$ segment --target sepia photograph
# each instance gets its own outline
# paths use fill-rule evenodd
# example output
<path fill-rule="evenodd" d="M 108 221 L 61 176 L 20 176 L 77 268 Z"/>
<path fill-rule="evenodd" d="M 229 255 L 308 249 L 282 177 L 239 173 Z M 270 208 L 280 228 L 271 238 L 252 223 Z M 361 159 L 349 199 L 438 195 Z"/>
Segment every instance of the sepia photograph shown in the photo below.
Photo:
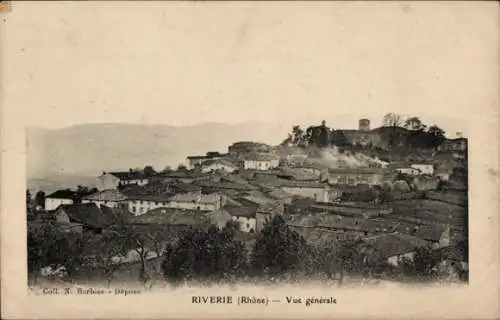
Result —
<path fill-rule="evenodd" d="M 425 124 L 417 117 L 389 113 L 377 122 L 380 126 L 372 127 L 370 119 L 360 119 L 356 129 L 329 126 L 326 120 L 316 124 L 292 125 L 289 131 L 282 132 L 282 142 L 277 135 L 259 138 L 242 127 L 259 125 L 196 124 L 190 128 L 123 124 L 84 124 L 55 130 L 31 129 L 27 137 L 28 167 L 41 175 L 27 179 L 26 203 L 28 236 L 28 266 L 30 286 L 46 281 L 60 281 L 83 286 L 94 283 L 107 285 L 140 284 L 145 287 L 186 284 L 296 282 L 313 280 L 333 286 L 354 283 L 389 281 L 405 282 L 468 281 L 468 201 L 467 138 L 459 132 L 449 135 L 437 124 Z M 153 155 L 163 148 L 173 156 L 186 159 L 178 163 Z M 191 154 L 184 154 L 174 141 L 190 141 Z M 238 137 L 248 140 L 228 141 Z"/>
<path fill-rule="evenodd" d="M 133 318 L 159 317 L 167 300 L 171 306 L 169 316 L 196 314 L 216 317 L 217 307 L 230 306 L 229 316 L 245 317 L 244 310 L 273 310 L 272 315 L 288 317 L 323 315 L 372 316 L 422 316 L 442 318 L 430 310 L 441 301 L 446 309 L 467 308 L 464 302 L 475 285 L 488 283 L 488 272 L 499 268 L 494 234 L 498 234 L 497 182 L 499 170 L 493 159 L 498 155 L 498 73 L 493 65 L 498 37 L 494 4 L 391 2 L 350 3 L 346 2 L 293 3 L 253 2 L 103 2 L 9 2 L 9 11 L 2 13 L 2 76 L 5 80 L 2 121 L 3 162 L 2 175 L 2 261 L 7 251 L 16 253 L 16 264 L 2 265 L 2 275 L 15 274 L 7 280 L 24 299 L 40 299 L 36 307 L 53 317 L 92 316 L 111 318 L 130 313 Z M 354 301 L 378 295 L 377 313 L 357 313 Z M 56 313 L 46 311 L 64 298 L 77 308 Z M 492 314 L 499 310 L 493 288 L 482 312 Z M 419 309 L 428 289 L 436 296 L 427 308 Z M 35 307 L 19 312 L 10 313 L 36 319 Z M 386 309 L 380 301 L 392 296 L 394 309 Z M 483 278 L 475 278 L 469 266 L 475 266 Z M 408 298 L 395 292 L 411 287 Z"/>

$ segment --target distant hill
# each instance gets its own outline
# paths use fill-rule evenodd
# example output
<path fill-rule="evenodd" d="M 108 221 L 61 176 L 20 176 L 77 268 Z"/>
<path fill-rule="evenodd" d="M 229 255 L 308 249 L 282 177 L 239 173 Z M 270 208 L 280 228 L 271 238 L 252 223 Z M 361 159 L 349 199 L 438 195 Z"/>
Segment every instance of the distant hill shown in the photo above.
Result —
<path fill-rule="evenodd" d="M 37 184 L 58 184 L 62 180 L 67 182 L 78 176 L 95 177 L 103 171 L 118 170 L 151 165 L 158 171 L 168 165 L 175 167 L 180 163 L 184 163 L 187 155 L 204 154 L 208 151 L 226 152 L 229 145 L 237 141 L 253 141 L 274 144 L 279 144 L 288 131 L 288 125 L 263 122 L 248 122 L 240 124 L 207 123 L 192 126 L 178 127 L 166 125 L 101 124 L 84 124 L 58 129 L 28 128 L 27 133 L 27 177 L 31 182 L 38 181 Z"/>

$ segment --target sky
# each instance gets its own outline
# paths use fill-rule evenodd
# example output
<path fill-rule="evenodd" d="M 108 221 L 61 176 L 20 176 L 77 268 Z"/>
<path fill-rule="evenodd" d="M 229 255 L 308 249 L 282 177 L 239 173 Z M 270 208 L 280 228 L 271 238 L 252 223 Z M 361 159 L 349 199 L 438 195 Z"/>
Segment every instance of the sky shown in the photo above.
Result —
<path fill-rule="evenodd" d="M 204 3 L 91 1 L 79 2 L 13 2 L 13 11 L 2 17 L 2 54 L 3 102 L 7 116 L 23 120 L 25 125 L 55 128 L 90 122 L 117 122 L 149 124 L 191 125 L 204 122 L 236 123 L 250 121 L 263 121 L 296 124 L 318 123 L 324 119 L 332 127 L 356 128 L 358 118 L 369 118 L 376 127 L 386 112 L 419 116 L 427 124 L 437 123 L 449 133 L 468 132 L 467 122 L 480 108 L 491 107 L 491 87 L 482 84 L 495 82 L 497 75 L 490 67 L 496 62 L 497 26 L 495 3 L 467 2 L 457 3 L 367 2 L 267 3 L 223 2 Z"/>

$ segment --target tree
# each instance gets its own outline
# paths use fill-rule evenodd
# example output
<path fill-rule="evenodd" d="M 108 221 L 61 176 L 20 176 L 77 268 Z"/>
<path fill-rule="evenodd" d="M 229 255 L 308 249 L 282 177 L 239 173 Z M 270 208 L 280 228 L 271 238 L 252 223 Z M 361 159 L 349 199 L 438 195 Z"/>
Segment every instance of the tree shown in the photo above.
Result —
<path fill-rule="evenodd" d="M 177 171 L 187 171 L 187 167 L 183 164 L 179 164 L 177 168 Z"/>
<path fill-rule="evenodd" d="M 45 208 L 45 192 L 44 192 L 40 190 L 40 191 L 37 192 L 35 196 L 35 205 L 41 207 L 41 208 Z"/>
<path fill-rule="evenodd" d="M 399 127 L 402 125 L 403 121 L 401 116 L 395 113 L 387 113 L 383 118 L 382 124 L 386 127 Z"/>
<path fill-rule="evenodd" d="M 254 270 L 260 274 L 264 273 L 270 276 L 275 276 L 295 273 L 300 270 L 303 251 L 307 251 L 307 245 L 304 238 L 290 228 L 281 216 L 277 214 L 270 222 L 266 223 L 257 238 L 251 257 L 251 263 Z"/>
<path fill-rule="evenodd" d="M 349 146 L 350 144 L 347 138 L 342 130 L 332 130 L 331 135 L 331 144 L 336 145 L 334 146 L 342 147 Z"/>
<path fill-rule="evenodd" d="M 106 233 L 97 239 L 89 239 L 86 243 L 86 249 L 88 250 L 86 253 L 87 258 L 85 263 L 86 267 L 90 267 L 92 269 L 99 269 L 105 273 L 108 288 L 109 288 L 115 276 L 116 272 L 120 269 L 121 263 L 120 258 L 125 256 L 131 248 L 130 243 L 111 233 L 110 234 Z"/>
<path fill-rule="evenodd" d="M 433 125 L 428 128 L 427 134 L 428 132 L 429 146 L 435 148 L 436 148 L 444 142 L 446 138 L 445 137 L 445 131 L 435 125 Z"/>
<path fill-rule="evenodd" d="M 31 194 L 31 193 L 27 188 L 26 193 L 26 209 L 27 219 L 30 220 L 34 217 L 35 212 L 34 211 L 33 204 L 33 200 Z"/>
<path fill-rule="evenodd" d="M 64 266 L 69 276 L 71 276 L 78 272 L 83 263 L 83 243 L 78 234 L 67 234 L 60 232 L 58 228 L 52 225 L 51 221 L 45 221 L 28 230 L 27 240 L 28 254 L 28 271 L 34 277 L 35 281 L 41 268 L 48 266 Z"/>
<path fill-rule="evenodd" d="M 383 127 L 389 128 L 387 132 L 388 136 L 386 137 L 388 141 L 388 145 L 391 151 L 396 146 L 401 143 L 401 136 L 399 135 L 399 131 L 403 123 L 402 117 L 400 115 L 393 113 L 387 113 L 383 118 Z M 390 155 L 392 156 L 392 151 Z"/>
<path fill-rule="evenodd" d="M 121 242 L 123 248 L 134 251 L 139 255 L 140 263 L 139 280 L 145 283 L 147 280 L 147 255 L 149 251 L 150 236 L 146 233 L 142 232 L 127 221 L 124 216 L 118 215 L 113 216 L 113 222 L 112 227 L 108 230 L 108 234 L 114 238 L 117 241 Z"/>
<path fill-rule="evenodd" d="M 162 173 L 169 173 L 173 172 L 173 170 L 171 166 L 167 165 L 163 170 Z"/>
<path fill-rule="evenodd" d="M 300 146 L 304 146 L 306 143 L 306 139 L 304 130 L 298 125 L 294 125 L 296 126 L 293 126 L 291 136 L 291 142 L 295 145 Z"/>
<path fill-rule="evenodd" d="M 405 128 L 412 131 L 423 131 L 427 128 L 426 127 L 418 117 L 410 117 L 405 120 L 403 126 Z"/>
<path fill-rule="evenodd" d="M 151 165 L 148 165 L 144 167 L 143 171 L 146 176 L 151 177 L 155 175 L 156 173 L 156 171 L 154 169 Z"/>
<path fill-rule="evenodd" d="M 206 231 L 199 229 L 190 228 L 184 231 L 177 242 L 173 245 L 167 245 L 164 255 L 164 260 L 162 267 L 166 279 L 172 282 L 183 280 L 206 280 L 219 281 L 229 280 L 236 276 L 244 270 L 246 265 L 246 251 L 244 245 L 240 242 L 234 240 L 234 230 L 224 229 L 219 231 L 216 227 L 212 226 Z"/>

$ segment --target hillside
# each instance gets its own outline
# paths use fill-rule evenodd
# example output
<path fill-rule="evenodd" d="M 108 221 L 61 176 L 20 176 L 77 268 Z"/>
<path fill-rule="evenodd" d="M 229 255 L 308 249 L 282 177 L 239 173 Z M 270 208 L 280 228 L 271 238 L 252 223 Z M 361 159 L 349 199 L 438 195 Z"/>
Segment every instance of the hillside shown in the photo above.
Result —
<path fill-rule="evenodd" d="M 85 124 L 52 130 L 37 128 L 27 129 L 27 179 L 40 178 L 48 180 L 57 175 L 71 176 L 72 175 L 95 176 L 104 171 L 124 169 L 131 167 L 143 167 L 150 164 L 159 171 L 168 165 L 173 166 L 185 161 L 187 155 L 203 154 L 209 151 L 227 152 L 227 147 L 236 141 L 248 140 L 273 144 L 279 144 L 288 128 L 271 123 L 259 122 L 250 122 L 241 124 L 230 124 L 208 123 L 191 126 L 179 127 L 164 125 L 100 124 Z"/>

